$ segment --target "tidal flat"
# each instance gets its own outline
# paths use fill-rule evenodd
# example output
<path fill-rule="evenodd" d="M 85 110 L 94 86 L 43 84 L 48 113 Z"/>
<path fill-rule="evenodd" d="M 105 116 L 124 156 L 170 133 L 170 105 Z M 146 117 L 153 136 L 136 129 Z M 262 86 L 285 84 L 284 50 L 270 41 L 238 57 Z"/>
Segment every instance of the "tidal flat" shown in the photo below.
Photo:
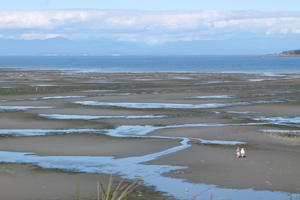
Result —
<path fill-rule="evenodd" d="M 123 178 L 129 181 L 141 178 L 143 183 L 140 188 L 138 199 L 190 199 L 198 196 L 199 199 L 277 199 L 290 199 L 300 198 L 300 139 L 298 135 L 300 131 L 299 115 L 300 111 L 300 74 L 290 73 L 270 74 L 256 73 L 110 73 L 64 70 L 0 69 L 0 193 L 2 199 L 74 199 L 76 194 L 76 185 L 80 176 L 80 199 L 96 199 L 97 194 L 96 181 L 101 180 L 104 184 L 108 181 L 110 174 L 116 174 L 116 181 Z M 246 158 L 236 158 L 235 151 L 237 147 L 245 147 Z"/>

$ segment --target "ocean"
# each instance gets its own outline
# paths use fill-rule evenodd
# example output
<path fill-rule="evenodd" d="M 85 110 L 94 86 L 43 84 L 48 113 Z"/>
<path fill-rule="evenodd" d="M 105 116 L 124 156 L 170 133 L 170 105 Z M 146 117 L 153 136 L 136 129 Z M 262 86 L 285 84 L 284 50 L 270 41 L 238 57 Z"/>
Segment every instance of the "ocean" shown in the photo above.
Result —
<path fill-rule="evenodd" d="M 161 72 L 207 72 L 250 73 L 293 73 L 300 72 L 300 57 L 275 57 L 271 55 L 263 57 L 231 56 L 4 56 L 0 57 L 0 68 L 52 69 L 69 70 L 82 70 L 111 73 L 116 72 L 140 73 Z"/>

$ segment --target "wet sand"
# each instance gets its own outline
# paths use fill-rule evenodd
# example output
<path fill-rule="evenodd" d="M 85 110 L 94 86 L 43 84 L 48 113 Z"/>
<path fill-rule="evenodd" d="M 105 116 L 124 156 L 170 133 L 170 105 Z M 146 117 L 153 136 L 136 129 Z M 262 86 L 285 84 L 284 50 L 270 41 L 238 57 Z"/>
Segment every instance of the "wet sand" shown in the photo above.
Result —
<path fill-rule="evenodd" d="M 297 133 L 292 137 L 276 134 L 281 130 L 296 131 L 300 130 L 298 120 L 299 112 L 300 74 L 283 74 L 279 76 L 270 74 L 180 73 L 163 73 L 129 74 L 90 73 L 39 70 L 35 71 L 21 71 L 10 69 L 1 69 L 0 104 L 0 130 L 8 130 L 49 129 L 91 129 L 112 130 L 119 126 L 148 126 L 160 128 L 149 132 L 145 137 L 117 137 L 96 133 L 53 134 L 34 136 L 18 136 L 2 133 L 0 139 L 0 151 L 19 152 L 29 152 L 34 155 L 41 156 L 106 156 L 119 158 L 137 157 L 163 151 L 180 145 L 181 138 L 189 138 L 189 147 L 176 152 L 163 155 L 156 159 L 141 163 L 147 165 L 167 165 L 187 167 L 188 168 L 166 172 L 162 176 L 185 180 L 185 182 L 210 184 L 220 188 L 245 189 L 252 189 L 260 191 L 274 191 L 300 194 L 299 154 L 300 150 L 300 141 Z M 41 168 L 33 164 L 7 163 L 1 162 L 0 167 L 0 195 L 6 199 L 71 199 L 76 195 L 77 172 Z M 110 175 L 102 173 L 80 173 L 80 194 L 84 197 L 95 197 L 97 193 L 96 186 L 97 180 L 107 181 Z M 117 118 L 79 119 L 52 119 L 39 116 L 40 114 L 51 115 L 104 116 Z M 240 145 L 205 144 L 196 139 L 215 141 L 238 141 L 247 143 Z M 236 146 L 245 147 L 247 157 L 237 159 L 235 153 Z M 108 106 L 83 105 L 74 102 L 84 102 L 88 101 L 114 103 Z M 143 103 L 144 108 L 127 107 L 120 103 Z M 149 108 L 149 103 L 161 104 L 175 107 L 165 108 Z M 148 116 L 151 115 L 161 118 L 122 118 L 117 116 Z M 206 107 L 184 108 L 178 106 L 183 104 L 207 106 Z M 210 126 L 193 126 L 176 127 L 176 125 L 199 124 Z M 35 107 L 24 110 L 16 106 L 31 106 Z M 273 133 L 263 132 L 262 130 L 277 130 Z"/>

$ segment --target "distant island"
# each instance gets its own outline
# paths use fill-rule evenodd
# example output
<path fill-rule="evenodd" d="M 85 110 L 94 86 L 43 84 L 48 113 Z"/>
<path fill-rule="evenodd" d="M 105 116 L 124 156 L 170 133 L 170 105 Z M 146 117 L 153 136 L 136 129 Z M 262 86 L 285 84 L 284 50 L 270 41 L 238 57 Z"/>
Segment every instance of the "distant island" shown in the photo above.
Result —
<path fill-rule="evenodd" d="M 265 58 L 265 56 L 246 56 L 244 57 L 251 58 Z"/>
<path fill-rule="evenodd" d="M 284 51 L 281 53 L 280 53 L 276 56 L 274 57 L 300 57 L 300 49 L 296 50 Z"/>

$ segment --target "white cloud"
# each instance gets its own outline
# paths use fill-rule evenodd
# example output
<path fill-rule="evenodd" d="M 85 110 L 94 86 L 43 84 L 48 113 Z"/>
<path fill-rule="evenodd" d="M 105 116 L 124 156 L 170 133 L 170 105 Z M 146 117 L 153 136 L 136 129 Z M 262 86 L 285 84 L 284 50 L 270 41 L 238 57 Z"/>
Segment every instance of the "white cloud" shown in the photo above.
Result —
<path fill-rule="evenodd" d="M 292 33 L 296 34 L 300 34 L 300 29 L 298 30 L 293 30 Z"/>
<path fill-rule="evenodd" d="M 15 12 L 0 12 L 0 29 L 4 35 L 12 35 L 16 38 L 31 39 L 45 39 L 58 36 L 61 36 L 73 39 L 88 38 L 113 38 L 118 40 L 137 41 L 141 41 L 154 44 L 168 41 L 181 40 L 206 39 L 222 39 L 230 37 L 250 37 L 260 35 L 280 35 L 299 34 L 300 26 L 300 11 L 257 11 L 253 10 L 247 11 L 198 11 L 192 10 L 170 11 L 141 11 L 119 10 L 43 10 L 41 11 Z"/>
<path fill-rule="evenodd" d="M 279 33 L 284 34 L 288 34 L 288 29 L 281 29 Z"/>
<path fill-rule="evenodd" d="M 21 35 L 21 38 L 26 40 L 37 39 L 46 39 L 58 37 L 67 37 L 63 34 L 41 34 L 29 33 L 25 33 Z"/>
<path fill-rule="evenodd" d="M 133 41 L 134 42 L 138 40 L 136 38 L 140 36 L 137 34 L 120 34 L 118 38 L 118 40 L 125 41 Z"/>

